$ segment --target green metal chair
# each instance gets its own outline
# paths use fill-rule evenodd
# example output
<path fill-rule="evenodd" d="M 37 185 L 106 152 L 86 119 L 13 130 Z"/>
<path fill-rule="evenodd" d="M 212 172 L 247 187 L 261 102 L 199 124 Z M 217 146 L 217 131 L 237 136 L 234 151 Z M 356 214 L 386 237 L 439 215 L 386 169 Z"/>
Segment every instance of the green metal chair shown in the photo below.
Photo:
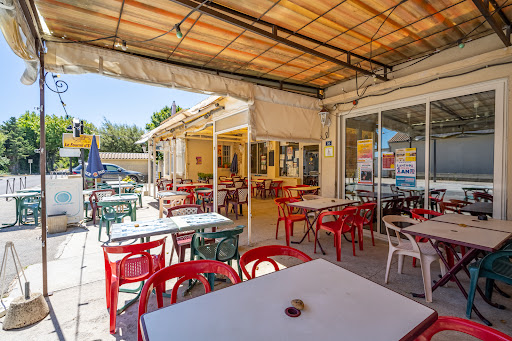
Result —
<path fill-rule="evenodd" d="M 132 212 L 130 216 L 132 221 L 135 221 L 136 219 L 136 212 L 137 202 L 134 202 L 133 205 L 132 209 L 131 213 Z M 117 195 L 121 196 L 132 196 L 136 193 L 122 193 Z M 131 202 L 125 202 L 125 204 L 131 204 Z"/>
<path fill-rule="evenodd" d="M 494 287 L 494 281 L 497 280 L 512 285 L 512 263 L 510 259 L 512 256 L 512 240 L 500 250 L 489 254 L 480 260 L 468 266 L 471 277 L 468 295 L 466 314 L 467 318 L 471 318 L 473 303 L 479 277 L 485 277 L 486 281 L 485 294 L 488 299 L 491 300 Z"/>
<path fill-rule="evenodd" d="M 240 265 L 240 256 L 238 248 L 239 236 L 242 233 L 245 226 L 241 225 L 233 229 L 214 232 L 197 232 L 192 236 L 191 245 L 191 260 L 201 259 L 214 260 L 226 262 L 231 266 L 232 259 L 237 261 L 239 276 L 242 276 L 242 271 Z M 206 276 L 213 291 L 215 278 L 215 274 L 211 273 Z M 210 244 L 204 244 L 204 239 L 215 239 L 220 241 Z"/>
<path fill-rule="evenodd" d="M 109 184 L 105 183 L 98 183 L 97 188 L 98 189 L 112 189 L 112 188 Z"/>
<path fill-rule="evenodd" d="M 107 235 L 110 236 L 110 227 L 112 222 L 121 223 L 123 218 L 127 216 L 133 217 L 133 209 L 131 203 L 127 202 L 114 201 L 110 202 L 101 202 L 101 216 L 99 226 L 99 233 L 98 240 L 100 241 L 103 222 L 105 222 L 107 230 Z"/>
<path fill-rule="evenodd" d="M 142 209 L 142 194 L 144 185 L 136 183 L 135 181 L 127 181 L 135 187 L 131 188 L 127 188 L 125 189 L 125 193 L 127 193 L 136 194 L 139 198 L 139 204 Z"/>
<path fill-rule="evenodd" d="M 30 196 L 26 197 L 21 200 L 19 205 L 20 219 L 20 224 L 25 224 L 29 216 L 32 215 L 34 219 L 34 223 L 37 227 L 39 220 L 39 216 L 41 201 L 40 195 Z"/>
<path fill-rule="evenodd" d="M 200 198 L 198 194 L 197 193 L 198 190 L 208 190 L 212 188 L 202 187 L 198 187 L 193 190 L 196 195 L 196 205 L 202 205 L 203 200 L 201 199 Z"/>

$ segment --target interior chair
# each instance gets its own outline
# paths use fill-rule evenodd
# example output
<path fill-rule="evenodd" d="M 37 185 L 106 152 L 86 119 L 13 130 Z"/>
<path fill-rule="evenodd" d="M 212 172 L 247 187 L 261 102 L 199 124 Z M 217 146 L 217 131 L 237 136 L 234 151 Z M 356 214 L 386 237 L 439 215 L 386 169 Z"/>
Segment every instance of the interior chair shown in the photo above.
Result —
<path fill-rule="evenodd" d="M 512 285 L 512 264 L 511 260 L 512 254 L 512 242 L 509 242 L 505 247 L 498 251 L 488 254 L 483 258 L 476 262 L 472 263 L 468 266 L 470 274 L 470 286 L 468 294 L 466 317 L 471 319 L 472 308 L 479 277 L 486 277 L 485 295 L 491 301 L 495 279 L 496 280 Z"/>
<path fill-rule="evenodd" d="M 404 210 L 403 211 L 405 199 L 406 198 L 400 197 L 396 198 L 388 198 L 381 200 L 382 204 L 384 204 L 382 211 L 382 215 L 401 215 Z"/>
<path fill-rule="evenodd" d="M 389 245 L 389 249 L 385 277 L 385 283 L 388 283 L 390 267 L 393 255 L 398 255 L 398 273 L 402 274 L 404 257 L 409 256 L 419 259 L 421 267 L 425 294 L 426 302 L 432 302 L 432 290 L 431 267 L 431 263 L 435 261 L 439 261 L 442 275 L 446 272 L 445 266 L 433 247 L 430 243 L 417 243 L 413 236 L 406 233 L 401 233 L 401 228 L 395 225 L 395 223 L 400 223 L 419 224 L 417 220 L 406 217 L 395 215 L 389 215 L 382 218 L 385 225 Z M 392 240 L 392 230 L 396 236 L 398 243 L 394 244 Z M 408 239 L 405 241 L 401 236 L 403 235 Z"/>
<path fill-rule="evenodd" d="M 139 303 L 138 318 L 138 341 L 143 341 L 140 324 L 140 317 L 147 312 L 147 306 L 150 294 L 154 289 L 156 292 L 158 309 L 163 307 L 163 294 L 166 281 L 173 279 L 177 279 L 172 289 L 170 303 L 175 304 L 177 300 L 178 290 L 181 284 L 188 280 L 196 280 L 202 283 L 205 289 L 205 294 L 209 293 L 214 289 L 203 275 L 204 273 L 213 274 L 220 274 L 225 276 L 230 280 L 232 284 L 238 284 L 242 281 L 233 268 L 226 264 L 218 261 L 208 260 L 196 260 L 177 264 L 169 266 L 160 270 L 147 280 L 142 289 L 141 296 Z"/>
<path fill-rule="evenodd" d="M 334 244 L 336 248 L 337 261 L 341 261 L 341 238 L 343 233 L 350 233 L 353 251 L 353 255 L 355 256 L 355 227 L 353 223 L 354 216 L 358 209 L 354 207 L 348 207 L 340 211 L 327 211 L 320 214 L 317 220 L 315 235 L 315 242 L 314 253 L 316 253 L 316 249 L 319 231 L 322 230 L 333 233 L 334 237 Z M 335 216 L 335 220 L 324 222 L 323 219 L 328 216 Z"/>
<path fill-rule="evenodd" d="M 357 198 L 359 198 L 360 202 L 362 203 L 373 202 L 375 198 L 369 195 L 373 192 L 367 190 L 363 190 L 355 189 L 354 192 Z"/>
<path fill-rule="evenodd" d="M 125 284 L 140 282 L 148 279 L 157 271 L 165 267 L 165 243 L 166 237 L 158 240 L 142 243 L 119 246 L 111 246 L 103 245 L 104 262 L 105 266 L 106 299 L 107 309 L 110 309 L 110 333 L 114 335 L 116 327 L 116 323 L 118 296 L 121 286 Z M 127 254 L 121 260 L 113 261 L 109 260 L 109 254 Z M 150 254 L 149 251 L 157 247 L 161 247 L 160 253 L 155 255 Z"/>
<path fill-rule="evenodd" d="M 175 249 L 180 263 L 185 261 L 185 253 L 186 249 L 190 248 L 192 237 L 195 231 L 188 231 L 186 232 L 179 232 L 171 234 L 173 243 L 173 248 L 171 252 L 169 264 L 171 264 L 174 251 Z M 180 216 L 185 215 L 198 214 L 202 214 L 201 205 L 185 204 L 172 207 L 167 210 L 167 217 Z M 212 243 L 216 241 L 211 239 L 206 239 L 204 243 Z M 215 231 L 215 228 L 212 229 Z"/>
<path fill-rule="evenodd" d="M 439 212 L 432 210 L 417 208 L 415 209 L 411 209 L 412 218 L 419 221 L 426 221 L 432 218 L 433 217 L 441 216 L 443 214 Z"/>
<path fill-rule="evenodd" d="M 441 214 L 453 213 L 460 214 L 461 214 L 460 208 L 462 207 L 461 205 L 456 203 L 450 202 L 440 202 L 439 205 L 440 210 Z"/>
<path fill-rule="evenodd" d="M 222 207 L 225 211 L 225 216 L 229 215 L 228 214 L 228 209 L 227 200 L 228 190 L 226 189 L 218 189 L 217 192 L 217 212 L 220 213 Z M 203 210 L 208 212 L 212 212 L 214 211 L 213 206 L 214 204 L 212 199 L 210 202 L 203 202 Z"/>
<path fill-rule="evenodd" d="M 96 225 L 96 216 L 100 214 L 101 206 L 98 206 L 98 203 L 102 198 L 107 197 L 114 195 L 115 195 L 115 191 L 112 189 L 99 189 L 101 190 L 97 190 L 93 191 L 89 197 L 89 199 L 92 215 L 93 220 L 93 224 Z"/>
<path fill-rule="evenodd" d="M 438 333 L 445 331 L 455 331 L 469 335 L 483 341 L 512 341 L 512 337 L 494 329 L 473 321 L 468 320 L 456 317 L 444 316 L 439 316 L 437 320 L 425 331 L 420 336 L 415 339 L 415 341 L 430 341 Z M 458 339 L 457 335 L 450 334 L 452 339 Z"/>
<path fill-rule="evenodd" d="M 279 191 L 281 191 L 282 190 L 281 185 L 282 185 L 282 181 L 272 181 L 271 185 L 270 194 L 271 196 L 276 198 L 279 197 Z"/>
<path fill-rule="evenodd" d="M 475 191 L 474 193 L 473 191 L 473 197 L 476 203 L 477 202 L 493 202 L 493 195 L 483 192 L 479 192 Z"/>
<path fill-rule="evenodd" d="M 262 183 L 258 185 L 257 190 L 257 195 L 259 194 L 261 197 L 263 199 L 267 197 L 267 194 L 270 195 L 272 183 L 272 181 L 271 179 L 267 179 L 262 182 Z"/>
<path fill-rule="evenodd" d="M 203 259 L 210 260 L 214 260 L 222 262 L 227 262 L 231 267 L 233 259 L 237 261 L 239 275 L 242 279 L 242 272 L 239 261 L 240 260 L 240 256 L 238 248 L 239 242 L 239 235 L 242 233 L 245 226 L 240 225 L 232 229 L 213 232 L 197 232 L 192 236 L 191 245 L 191 255 L 190 260 Z M 207 276 L 211 288 L 214 289 L 215 274 L 209 273 Z M 204 243 L 204 239 L 214 239 L 219 241 L 209 244 Z"/>
<path fill-rule="evenodd" d="M 291 208 L 287 204 L 292 202 L 296 202 L 300 201 L 293 198 L 278 198 L 273 200 L 278 207 L 278 218 L 276 226 L 276 239 L 278 239 L 279 224 L 281 220 L 285 222 L 285 227 L 286 245 L 290 247 L 290 236 L 293 236 L 293 226 L 295 222 L 304 221 L 306 225 L 306 222 L 307 219 L 305 214 L 293 214 Z M 309 237 L 309 229 L 308 231 L 308 239 Z"/>
<path fill-rule="evenodd" d="M 402 211 L 411 217 L 412 217 L 412 215 L 411 210 L 420 207 L 421 196 L 417 195 L 412 195 L 404 198 L 403 206 Z"/>
<path fill-rule="evenodd" d="M 372 245 L 375 246 L 373 226 L 374 217 L 377 204 L 372 202 L 356 206 L 357 211 L 354 216 L 353 220 L 353 224 L 357 230 L 359 246 L 360 250 L 363 250 L 363 232 L 364 226 L 368 226 L 371 234 L 372 241 Z"/>
<path fill-rule="evenodd" d="M 444 197 L 446 194 L 446 189 L 438 189 L 434 190 L 431 190 L 430 193 L 429 198 L 430 202 L 431 210 L 435 210 L 439 207 L 438 206 L 439 203 L 444 201 Z"/>
<path fill-rule="evenodd" d="M 237 188 L 234 193 L 233 196 L 228 199 L 228 204 L 227 202 L 228 209 L 230 204 L 234 207 L 233 208 L 236 218 L 236 220 L 238 220 L 239 210 L 241 216 L 243 212 L 242 209 L 244 204 L 247 205 L 248 203 L 248 198 L 249 192 L 247 187 L 243 187 L 241 188 Z"/>
<path fill-rule="evenodd" d="M 245 252 L 240 258 L 240 265 L 245 276 L 249 280 L 256 277 L 256 270 L 258 269 L 258 265 L 264 262 L 269 262 L 273 266 L 275 271 L 279 271 L 279 267 L 275 261 L 269 257 L 280 256 L 289 256 L 300 260 L 303 262 L 307 262 L 312 260 L 312 258 L 303 252 L 294 248 L 288 246 L 276 245 L 269 245 L 267 246 L 263 246 L 251 249 Z M 249 268 L 249 263 L 253 262 L 255 261 L 251 268 Z"/>

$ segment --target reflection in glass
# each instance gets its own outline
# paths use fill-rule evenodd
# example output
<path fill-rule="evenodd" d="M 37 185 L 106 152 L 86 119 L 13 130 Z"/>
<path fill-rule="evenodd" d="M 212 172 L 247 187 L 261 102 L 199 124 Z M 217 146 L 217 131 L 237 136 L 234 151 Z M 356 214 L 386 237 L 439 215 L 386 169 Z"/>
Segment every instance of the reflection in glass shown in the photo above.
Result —
<path fill-rule="evenodd" d="M 495 113 L 495 90 L 478 93 L 431 102 L 430 157 L 430 207 L 441 212 L 449 212 L 458 208 L 450 204 L 456 203 L 461 206 L 469 202 L 482 201 L 492 202 L 494 163 L 494 135 Z"/>

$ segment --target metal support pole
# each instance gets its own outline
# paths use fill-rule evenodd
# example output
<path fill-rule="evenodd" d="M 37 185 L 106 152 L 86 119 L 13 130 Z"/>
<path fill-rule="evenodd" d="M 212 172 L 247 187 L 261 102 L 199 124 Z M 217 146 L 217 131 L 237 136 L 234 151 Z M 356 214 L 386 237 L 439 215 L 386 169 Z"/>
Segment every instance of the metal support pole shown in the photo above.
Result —
<path fill-rule="evenodd" d="M 152 171 L 153 181 L 153 197 L 156 198 L 156 181 L 157 177 L 156 158 L 156 142 L 154 138 L 153 137 L 152 143 L 152 147 L 153 147 L 152 151 L 153 157 L 153 167 Z"/>
<path fill-rule="evenodd" d="M 151 169 L 151 147 L 149 139 L 148 141 L 147 151 L 148 157 L 148 164 L 147 187 L 148 195 L 150 195 L 151 189 L 150 191 L 151 185 L 152 174 Z"/>
<path fill-rule="evenodd" d="M 82 148 L 80 149 L 81 155 L 81 161 L 82 167 L 81 171 L 82 179 L 82 188 L 85 189 L 85 183 L 86 185 L 85 178 L 85 167 L 86 169 L 85 162 L 85 156 L 84 149 Z"/>
<path fill-rule="evenodd" d="M 40 71 L 39 79 L 40 95 L 40 168 L 41 196 L 41 208 L 42 254 L 43 285 L 43 296 L 48 296 L 47 273 L 47 238 L 46 219 L 47 215 L 46 202 L 46 147 L 45 124 L 45 80 L 44 57 L 44 46 L 38 46 L 39 47 Z"/>
<path fill-rule="evenodd" d="M 247 216 L 248 222 L 248 241 L 247 239 L 248 246 L 250 246 L 252 233 L 252 207 L 251 209 L 252 201 L 252 190 L 251 185 L 252 187 L 251 172 L 251 128 L 252 127 L 248 126 L 247 131 L 247 173 L 246 171 L 247 177 L 247 184 L 249 193 L 248 196 L 248 218 Z"/>
<path fill-rule="evenodd" d="M 177 145 L 177 141 L 175 137 L 173 137 L 172 140 L 173 144 L 172 149 L 172 166 L 173 184 L 173 189 L 175 192 L 177 188 L 176 179 L 176 157 Z"/>
<path fill-rule="evenodd" d="M 72 160 L 71 156 L 70 158 L 69 156 L 69 171 L 70 175 L 73 173 Z"/>
<path fill-rule="evenodd" d="M 436 182 L 437 180 L 437 141 L 434 137 L 433 142 L 433 178 L 433 182 Z"/>

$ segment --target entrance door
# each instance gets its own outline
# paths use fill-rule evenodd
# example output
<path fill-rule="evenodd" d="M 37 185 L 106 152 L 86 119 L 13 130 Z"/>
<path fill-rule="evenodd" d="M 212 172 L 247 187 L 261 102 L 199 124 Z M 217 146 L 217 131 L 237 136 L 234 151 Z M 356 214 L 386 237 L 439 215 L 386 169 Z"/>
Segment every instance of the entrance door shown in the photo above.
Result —
<path fill-rule="evenodd" d="M 320 146 L 316 145 L 303 146 L 303 184 L 315 186 L 319 186 L 319 147 Z"/>

